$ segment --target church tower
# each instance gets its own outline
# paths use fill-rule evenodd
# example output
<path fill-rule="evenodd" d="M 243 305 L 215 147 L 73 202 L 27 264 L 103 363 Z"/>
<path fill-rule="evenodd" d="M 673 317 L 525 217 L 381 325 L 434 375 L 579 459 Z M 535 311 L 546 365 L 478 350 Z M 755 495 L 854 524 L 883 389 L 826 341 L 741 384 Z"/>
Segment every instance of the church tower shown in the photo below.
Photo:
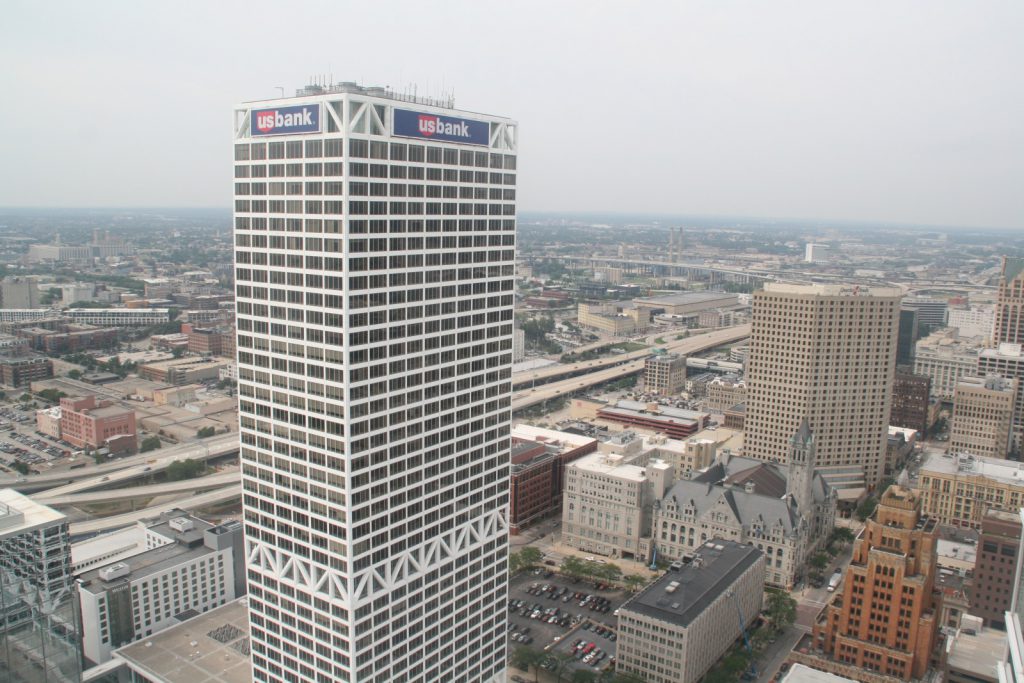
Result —
<path fill-rule="evenodd" d="M 790 441 L 790 447 L 788 468 L 787 493 L 792 496 L 796 502 L 801 515 L 809 515 L 813 506 L 813 493 L 812 489 L 815 465 L 815 451 L 814 436 L 810 429 L 806 416 L 801 422 L 800 427 Z"/>

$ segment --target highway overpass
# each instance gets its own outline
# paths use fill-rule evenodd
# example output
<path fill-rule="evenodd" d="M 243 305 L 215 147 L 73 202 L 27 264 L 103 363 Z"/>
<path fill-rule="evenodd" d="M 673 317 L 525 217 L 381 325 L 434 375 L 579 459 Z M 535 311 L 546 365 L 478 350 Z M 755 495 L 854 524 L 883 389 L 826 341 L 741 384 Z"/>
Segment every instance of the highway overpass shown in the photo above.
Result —
<path fill-rule="evenodd" d="M 70 527 L 70 533 L 73 537 L 117 529 L 132 525 L 141 520 L 154 517 L 164 512 L 177 508 L 191 510 L 229 502 L 240 498 L 242 489 L 240 485 L 235 484 L 227 487 L 199 494 L 164 504 L 145 508 L 129 513 L 92 520 L 72 523 Z"/>
<path fill-rule="evenodd" d="M 582 375 L 559 381 L 547 383 L 530 390 L 519 390 L 513 394 L 511 406 L 513 412 L 527 408 L 552 399 L 571 395 L 581 390 L 642 371 L 644 366 L 644 359 L 651 351 L 641 351 L 631 355 L 640 354 L 640 359 L 601 369 Z M 681 353 L 693 353 L 743 339 L 750 335 L 750 325 L 744 325 L 690 337 L 668 346 L 674 351 Z"/>
<path fill-rule="evenodd" d="M 58 507 L 82 504 L 156 497 L 176 493 L 193 492 L 230 485 L 240 485 L 240 474 L 238 470 L 212 474 L 208 476 L 184 480 L 109 490 L 54 494 L 54 490 L 33 496 L 34 500 L 52 507 Z"/>
<path fill-rule="evenodd" d="M 652 353 L 652 349 L 643 349 L 594 360 L 550 366 L 514 374 L 512 378 L 513 388 L 531 386 L 537 382 L 543 382 L 557 377 L 589 372 L 622 364 L 628 361 L 645 358 Z M 750 334 L 750 324 L 745 324 L 691 336 L 681 340 L 673 339 L 657 347 L 686 355 L 703 351 L 747 338 Z"/>
<path fill-rule="evenodd" d="M 239 450 L 239 435 L 233 432 L 194 442 L 188 443 L 123 458 L 119 458 L 103 464 L 72 470 L 63 469 L 24 477 L 0 476 L 0 488 L 13 488 L 23 492 L 37 491 L 79 480 L 97 478 L 130 468 L 147 465 L 152 459 L 163 460 L 167 458 L 181 460 L 188 459 L 205 460 L 235 453 Z"/>

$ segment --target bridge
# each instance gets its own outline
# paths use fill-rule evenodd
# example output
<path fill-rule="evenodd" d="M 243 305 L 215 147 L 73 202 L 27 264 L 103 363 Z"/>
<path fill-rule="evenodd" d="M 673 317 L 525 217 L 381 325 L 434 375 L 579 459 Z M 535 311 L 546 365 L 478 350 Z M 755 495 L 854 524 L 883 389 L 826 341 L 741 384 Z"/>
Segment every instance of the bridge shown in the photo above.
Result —
<path fill-rule="evenodd" d="M 70 533 L 72 537 L 112 530 L 132 525 L 144 519 L 150 518 L 176 508 L 191 510 L 229 502 L 241 498 L 242 489 L 240 485 L 235 484 L 227 487 L 195 495 L 163 504 L 142 509 L 129 513 L 70 524 Z"/>
<path fill-rule="evenodd" d="M 32 496 L 35 500 L 52 507 L 72 506 L 82 504 L 151 498 L 171 494 L 187 492 L 195 492 L 232 485 L 240 486 L 240 475 L 238 469 L 197 478 L 117 489 L 87 492 L 55 494 L 56 489 Z"/>
<path fill-rule="evenodd" d="M 650 350 L 643 350 L 617 356 L 614 360 L 619 364 L 609 367 L 600 367 L 583 375 L 545 384 L 530 390 L 514 393 L 511 406 L 514 412 L 539 404 L 552 399 L 570 395 L 584 389 L 642 371 L 644 367 L 644 359 L 651 354 Z M 685 354 L 699 352 L 744 339 L 750 335 L 750 324 L 737 326 L 695 336 L 664 345 L 671 351 Z M 548 367 L 540 370 L 519 374 L 524 375 L 544 372 Z M 589 362 L 574 365 L 587 367 Z M 517 384 L 517 378 L 513 377 L 513 383 Z"/>

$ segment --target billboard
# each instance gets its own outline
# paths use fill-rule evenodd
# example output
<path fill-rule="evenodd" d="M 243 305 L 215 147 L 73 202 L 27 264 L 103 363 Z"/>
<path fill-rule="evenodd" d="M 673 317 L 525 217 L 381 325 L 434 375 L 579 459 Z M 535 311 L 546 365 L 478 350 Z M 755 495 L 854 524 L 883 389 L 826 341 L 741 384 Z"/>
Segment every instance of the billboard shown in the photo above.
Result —
<path fill-rule="evenodd" d="M 320 104 L 307 104 L 266 109 L 252 110 L 250 122 L 250 136 L 258 136 L 300 134 L 320 132 Z"/>
<path fill-rule="evenodd" d="M 398 109 L 393 109 L 393 134 L 398 136 L 485 146 L 490 146 L 490 125 L 486 122 Z"/>

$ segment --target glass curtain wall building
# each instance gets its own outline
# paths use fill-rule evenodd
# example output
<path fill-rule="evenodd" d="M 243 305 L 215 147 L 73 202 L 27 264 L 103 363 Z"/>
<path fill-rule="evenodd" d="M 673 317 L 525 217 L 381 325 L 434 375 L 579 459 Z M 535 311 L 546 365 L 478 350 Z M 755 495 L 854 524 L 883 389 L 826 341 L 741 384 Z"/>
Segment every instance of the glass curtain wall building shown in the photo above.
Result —
<path fill-rule="evenodd" d="M 505 667 L 508 500 L 517 126 L 507 118 L 455 110 L 451 103 L 343 83 L 303 88 L 295 97 L 237 105 L 235 112 L 234 155 L 239 408 L 254 680 L 261 681 L 487 681 L 503 676 Z"/>

